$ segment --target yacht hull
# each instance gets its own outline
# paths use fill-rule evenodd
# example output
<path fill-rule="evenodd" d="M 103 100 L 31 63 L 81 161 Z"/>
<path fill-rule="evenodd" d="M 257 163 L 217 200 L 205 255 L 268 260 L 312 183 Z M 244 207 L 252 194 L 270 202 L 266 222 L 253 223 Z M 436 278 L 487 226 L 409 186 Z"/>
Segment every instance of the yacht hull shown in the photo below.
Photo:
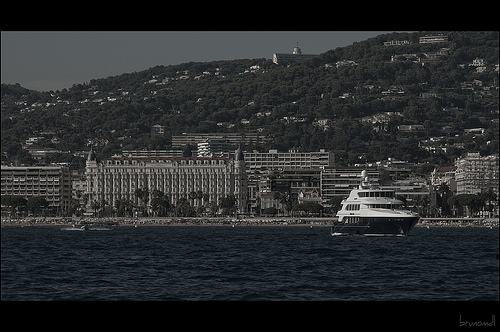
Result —
<path fill-rule="evenodd" d="M 356 222 L 334 222 L 331 231 L 332 235 L 364 235 L 368 236 L 371 235 L 375 236 L 392 235 L 406 236 L 419 220 L 419 216 L 411 216 L 407 217 L 362 217 Z"/>

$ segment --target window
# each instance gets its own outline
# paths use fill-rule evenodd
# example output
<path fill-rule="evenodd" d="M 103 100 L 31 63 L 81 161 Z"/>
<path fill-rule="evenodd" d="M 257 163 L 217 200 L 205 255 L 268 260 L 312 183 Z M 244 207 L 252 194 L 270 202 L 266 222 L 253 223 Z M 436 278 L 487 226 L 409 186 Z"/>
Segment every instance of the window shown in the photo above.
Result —
<path fill-rule="evenodd" d="M 348 204 L 346 208 L 346 210 L 350 211 L 359 210 L 360 210 L 360 204 Z"/>

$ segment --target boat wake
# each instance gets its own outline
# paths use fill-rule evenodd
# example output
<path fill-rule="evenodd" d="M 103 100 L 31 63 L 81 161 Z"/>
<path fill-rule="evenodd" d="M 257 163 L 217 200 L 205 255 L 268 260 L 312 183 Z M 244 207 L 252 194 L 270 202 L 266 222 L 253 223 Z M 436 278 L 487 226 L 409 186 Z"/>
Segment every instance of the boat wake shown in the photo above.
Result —
<path fill-rule="evenodd" d="M 66 231 L 108 231 L 112 230 L 111 228 L 96 226 L 88 227 L 90 226 L 83 226 L 81 227 L 65 227 L 61 228 L 61 230 Z"/>
<path fill-rule="evenodd" d="M 346 236 L 350 234 L 344 233 L 335 232 L 330 234 L 333 236 Z"/>
<path fill-rule="evenodd" d="M 62 228 L 61 229 L 61 230 L 66 231 L 84 231 L 84 229 L 73 227 L 64 227 Z"/>

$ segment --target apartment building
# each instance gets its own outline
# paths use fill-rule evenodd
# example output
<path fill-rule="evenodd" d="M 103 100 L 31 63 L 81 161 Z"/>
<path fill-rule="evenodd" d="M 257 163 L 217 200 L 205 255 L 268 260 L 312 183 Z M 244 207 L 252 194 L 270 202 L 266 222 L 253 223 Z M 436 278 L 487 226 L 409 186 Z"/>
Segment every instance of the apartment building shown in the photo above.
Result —
<path fill-rule="evenodd" d="M 329 167 L 334 165 L 334 153 L 321 149 L 317 152 L 300 152 L 292 150 L 285 152 L 279 152 L 274 149 L 267 152 L 259 152 L 254 150 L 253 152 L 245 152 L 244 155 L 245 160 L 249 174 L 253 174 L 255 171 L 272 169 L 275 170 L 280 170 L 288 168 L 306 168 L 304 169 L 315 168 Z"/>
<path fill-rule="evenodd" d="M 361 171 L 366 170 L 371 182 L 377 184 L 379 183 L 379 170 L 375 167 L 325 167 L 321 172 L 320 181 L 321 191 L 321 197 L 323 202 L 327 202 L 335 196 L 349 196 L 351 190 L 357 188 L 361 182 Z"/>
<path fill-rule="evenodd" d="M 214 140 L 208 139 L 204 142 L 197 142 L 197 157 L 221 157 L 228 156 L 231 152 L 231 145 L 228 141 L 222 140 Z"/>
<path fill-rule="evenodd" d="M 419 37 L 419 42 L 420 44 L 429 43 L 437 43 L 448 42 L 448 36 L 444 35 L 430 35 Z"/>
<path fill-rule="evenodd" d="M 248 144 L 263 143 L 269 141 L 270 139 L 264 135 L 257 133 L 184 133 L 181 135 L 172 135 L 172 149 L 183 149 L 186 145 L 190 145 L 192 148 L 196 148 L 199 143 L 203 143 L 208 140 L 225 141 L 229 142 L 234 149 L 240 144 L 244 145 Z M 192 152 L 195 154 L 196 150 Z"/>
<path fill-rule="evenodd" d="M 457 194 L 477 194 L 492 189 L 498 197 L 499 193 L 499 155 L 493 155 L 481 157 L 479 153 L 467 153 L 465 157 L 459 158 L 455 161 L 456 170 L 455 173 L 455 178 L 457 186 Z"/>
<path fill-rule="evenodd" d="M 69 168 L 62 166 L 33 166 L 25 167 L 1 166 L 1 195 L 14 195 L 21 196 L 27 199 L 34 196 L 43 197 L 49 204 L 49 208 L 64 210 L 69 208 L 72 196 L 71 175 Z"/>

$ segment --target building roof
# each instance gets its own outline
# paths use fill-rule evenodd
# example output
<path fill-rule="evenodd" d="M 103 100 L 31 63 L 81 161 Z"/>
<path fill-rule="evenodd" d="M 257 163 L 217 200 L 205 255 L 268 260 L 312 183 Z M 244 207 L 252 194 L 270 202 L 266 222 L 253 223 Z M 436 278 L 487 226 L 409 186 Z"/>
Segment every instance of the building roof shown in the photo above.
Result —
<path fill-rule="evenodd" d="M 443 173 L 451 172 L 456 170 L 458 168 L 455 166 L 446 166 L 444 167 L 440 167 L 436 169 L 436 172 Z"/>
<path fill-rule="evenodd" d="M 146 162 L 156 160 L 154 161 L 163 160 L 174 161 L 191 160 L 195 160 L 193 161 L 200 160 L 202 161 L 207 160 L 229 160 L 229 158 L 223 157 L 132 157 L 124 156 L 126 157 L 120 156 L 113 156 L 105 160 L 129 160 L 144 161 Z"/>

